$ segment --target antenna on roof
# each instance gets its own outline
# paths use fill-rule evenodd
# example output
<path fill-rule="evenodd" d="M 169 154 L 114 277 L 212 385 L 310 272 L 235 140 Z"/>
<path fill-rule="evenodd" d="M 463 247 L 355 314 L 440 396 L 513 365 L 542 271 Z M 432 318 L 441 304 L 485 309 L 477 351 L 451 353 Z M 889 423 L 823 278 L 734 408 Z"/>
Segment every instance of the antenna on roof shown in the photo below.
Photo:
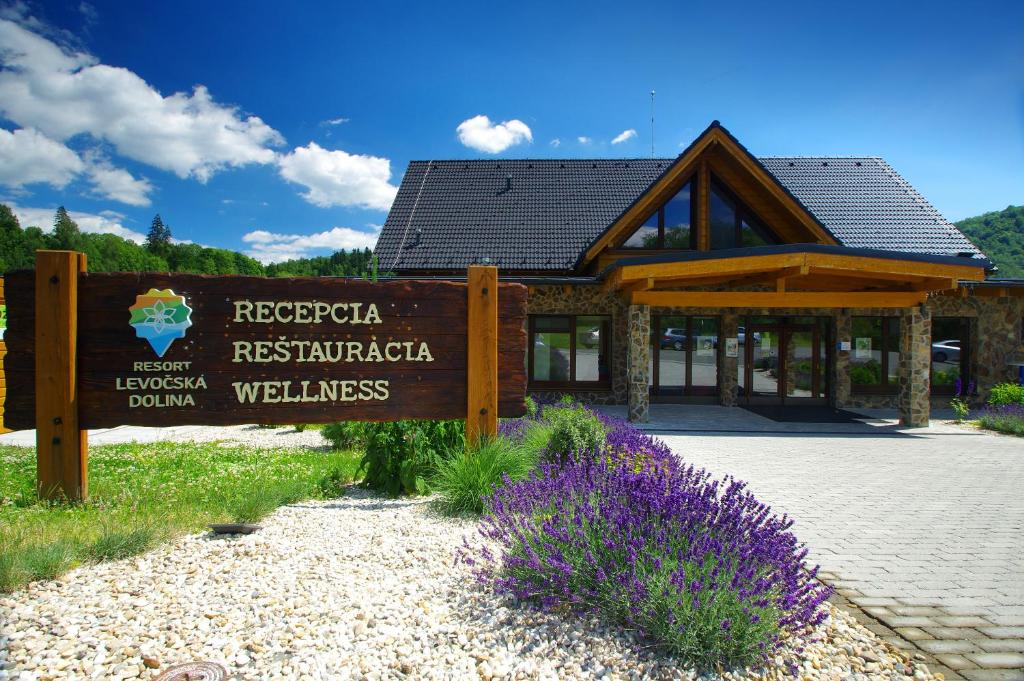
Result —
<path fill-rule="evenodd" d="M 655 139 L 654 135 L 655 129 L 655 99 L 656 91 L 652 89 L 650 93 L 651 97 L 651 154 L 653 159 L 655 156 Z"/>

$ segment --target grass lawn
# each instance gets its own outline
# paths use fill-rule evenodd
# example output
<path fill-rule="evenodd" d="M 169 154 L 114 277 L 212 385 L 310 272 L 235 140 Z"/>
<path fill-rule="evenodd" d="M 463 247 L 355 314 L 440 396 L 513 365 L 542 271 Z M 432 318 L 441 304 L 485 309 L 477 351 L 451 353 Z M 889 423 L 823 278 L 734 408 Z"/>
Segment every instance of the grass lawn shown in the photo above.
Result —
<path fill-rule="evenodd" d="M 280 505 L 306 498 L 338 496 L 355 475 L 361 453 L 350 451 L 321 452 L 302 449 L 258 449 L 239 445 L 227 447 L 214 443 L 157 443 L 102 446 L 90 449 L 89 466 L 90 499 L 81 504 L 39 502 L 34 490 L 36 458 L 34 448 L 0 447 L 0 591 L 9 591 L 36 579 L 51 578 L 85 562 L 118 559 L 139 553 L 178 534 L 202 531 L 208 523 L 229 521 L 248 522 L 257 520 Z"/>

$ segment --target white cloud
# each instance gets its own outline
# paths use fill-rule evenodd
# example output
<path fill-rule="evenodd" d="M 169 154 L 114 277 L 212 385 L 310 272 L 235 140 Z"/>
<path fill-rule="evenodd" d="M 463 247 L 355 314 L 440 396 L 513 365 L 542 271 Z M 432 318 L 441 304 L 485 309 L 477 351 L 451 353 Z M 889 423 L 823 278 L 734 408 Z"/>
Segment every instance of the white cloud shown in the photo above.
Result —
<path fill-rule="evenodd" d="M 240 113 L 237 108 L 216 103 L 204 85 L 197 85 L 190 94 L 181 92 L 165 97 L 126 68 L 106 66 L 85 52 L 70 52 L 41 34 L 40 23 L 22 15 L 20 23 L 0 17 L 0 115 L 24 127 L 33 127 L 59 143 L 82 133 L 112 144 L 118 154 L 174 173 L 183 178 L 192 176 L 203 183 L 222 168 L 274 162 L 275 152 L 268 147 L 284 143 L 280 134 L 257 117 Z"/>
<path fill-rule="evenodd" d="M 550 141 L 550 146 L 554 147 L 555 148 L 559 147 L 561 145 L 561 141 L 559 138 L 555 138 Z"/>
<path fill-rule="evenodd" d="M 345 117 L 337 117 L 339 118 L 329 119 L 321 122 L 321 125 L 328 126 L 335 126 L 343 124 L 349 122 L 350 119 Z"/>
<path fill-rule="evenodd" d="M 489 153 L 499 153 L 512 146 L 525 142 L 532 142 L 533 138 L 530 128 L 520 120 L 514 119 L 494 124 L 486 115 L 478 115 L 464 121 L 458 125 L 457 130 L 458 138 L 463 145 L 481 151 Z"/>
<path fill-rule="evenodd" d="M 614 138 L 611 143 L 613 144 L 619 144 L 627 141 L 637 136 L 637 133 L 635 129 L 628 129 L 625 130 Z"/>
<path fill-rule="evenodd" d="M 373 248 L 380 231 L 367 232 L 345 227 L 335 227 L 326 231 L 306 235 L 273 233 L 265 230 L 255 230 L 244 235 L 241 240 L 251 246 L 245 254 L 264 263 L 275 262 L 309 256 L 319 251 L 331 251 Z"/>
<path fill-rule="evenodd" d="M 350 154 L 342 150 L 328 150 L 311 141 L 307 146 L 295 148 L 292 152 L 281 156 L 278 161 L 280 175 L 286 180 L 303 185 L 309 190 L 301 195 L 312 204 L 323 207 L 338 206 L 356 206 L 385 211 L 389 209 L 397 191 L 397 187 L 389 183 L 391 175 L 389 160 L 385 158 Z"/>
<path fill-rule="evenodd" d="M 15 188 L 34 183 L 45 183 L 59 189 L 64 187 L 79 173 L 83 170 L 85 165 L 76 153 L 62 143 L 53 140 L 33 129 L 19 129 L 12 132 L 0 128 L 0 184 Z"/>
<path fill-rule="evenodd" d="M 593 140 L 589 137 L 585 136 L 578 136 L 577 139 L 578 143 L 582 145 L 589 145 L 592 141 Z"/>
<path fill-rule="evenodd" d="M 99 214 L 93 214 L 70 210 L 69 215 L 78 225 L 81 231 L 91 233 L 106 233 L 113 234 L 140 244 L 145 241 L 145 235 L 125 227 L 122 225 L 123 215 L 113 211 L 104 211 Z M 54 215 L 57 207 L 49 208 L 26 207 L 10 204 L 11 209 L 17 217 L 22 227 L 36 226 L 47 232 L 52 231 Z"/>
<path fill-rule="evenodd" d="M 149 206 L 151 202 L 148 196 L 153 189 L 152 184 L 145 178 L 138 179 L 126 170 L 113 166 L 109 161 L 96 154 L 87 154 L 86 157 L 89 162 L 87 173 L 90 181 L 96 193 L 103 197 L 118 201 L 132 206 Z"/>

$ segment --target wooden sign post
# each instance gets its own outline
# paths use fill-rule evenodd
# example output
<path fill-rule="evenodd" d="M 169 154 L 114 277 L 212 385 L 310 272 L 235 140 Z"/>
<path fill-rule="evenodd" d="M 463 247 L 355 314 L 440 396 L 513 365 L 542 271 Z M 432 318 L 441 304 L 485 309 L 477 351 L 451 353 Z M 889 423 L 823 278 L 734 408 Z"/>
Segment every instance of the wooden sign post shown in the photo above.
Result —
<path fill-rule="evenodd" d="M 482 437 L 491 438 L 497 435 L 498 409 L 498 283 L 497 268 L 492 266 L 470 266 L 468 274 L 468 342 L 467 372 L 468 376 L 467 397 L 466 439 L 469 446 L 474 444 Z"/>
<path fill-rule="evenodd" d="M 88 496 L 87 471 L 87 432 L 79 428 L 77 366 L 77 347 L 78 275 L 86 270 L 86 254 L 69 251 L 39 251 L 37 255 L 35 275 L 35 414 L 37 449 L 37 492 L 41 498 L 81 500 Z"/>
<path fill-rule="evenodd" d="M 44 498 L 82 499 L 88 495 L 86 429 L 130 425 L 149 426 L 313 423 L 413 419 L 466 419 L 467 443 L 496 435 L 498 416 L 515 417 L 525 413 L 526 287 L 499 281 L 495 267 L 470 267 L 466 282 L 398 280 L 380 282 L 335 278 L 280 278 L 142 273 L 87 273 L 83 253 L 40 250 L 35 272 L 13 272 L 4 279 L 8 310 L 7 354 L 3 359 L 8 392 L 4 415 L 9 428 L 37 428 L 38 492 Z"/>

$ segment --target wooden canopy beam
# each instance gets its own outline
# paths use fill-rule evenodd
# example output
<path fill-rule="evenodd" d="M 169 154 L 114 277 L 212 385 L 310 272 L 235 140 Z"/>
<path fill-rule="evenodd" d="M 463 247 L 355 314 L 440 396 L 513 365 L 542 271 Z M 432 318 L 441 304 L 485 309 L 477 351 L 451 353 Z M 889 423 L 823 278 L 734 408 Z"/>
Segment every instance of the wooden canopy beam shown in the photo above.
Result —
<path fill-rule="evenodd" d="M 659 307 L 709 307 L 744 308 L 906 308 L 923 303 L 927 297 L 927 292 L 881 292 L 875 293 L 845 292 L 752 292 L 640 291 L 629 294 L 631 304 L 644 304 Z"/>

